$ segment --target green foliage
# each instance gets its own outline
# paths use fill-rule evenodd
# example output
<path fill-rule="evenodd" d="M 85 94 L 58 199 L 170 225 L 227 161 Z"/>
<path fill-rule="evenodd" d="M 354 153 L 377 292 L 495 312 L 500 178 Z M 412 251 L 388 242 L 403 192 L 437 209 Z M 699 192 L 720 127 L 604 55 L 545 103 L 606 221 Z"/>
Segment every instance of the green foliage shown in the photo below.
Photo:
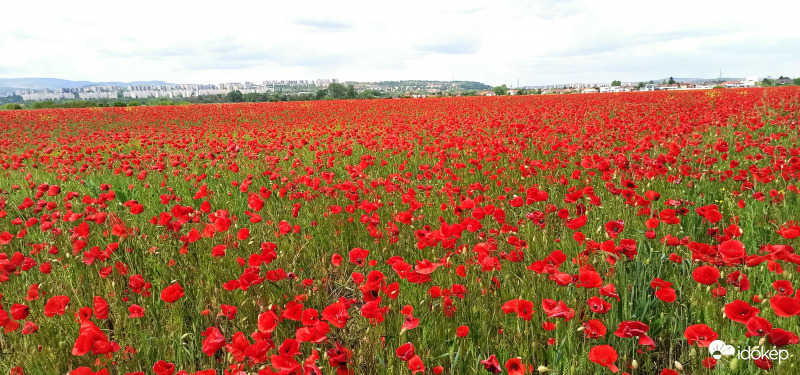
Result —
<path fill-rule="evenodd" d="M 671 85 L 676 83 L 676 82 L 673 77 L 670 77 L 668 83 L 669 84 Z"/>
<path fill-rule="evenodd" d="M 162 98 L 149 98 L 145 103 L 145 105 L 150 106 L 174 105 L 175 103 L 173 101 L 164 99 Z M 128 105 L 131 106 L 131 104 Z"/>
<path fill-rule="evenodd" d="M 270 98 L 269 99 L 269 94 L 265 93 L 247 93 L 243 95 L 242 100 L 244 102 L 268 102 Z"/>
<path fill-rule="evenodd" d="M 795 85 L 800 85 L 800 77 L 793 79 L 794 86 Z"/>
<path fill-rule="evenodd" d="M 491 88 L 491 86 L 479 82 L 471 81 L 456 81 L 457 86 L 465 90 L 486 90 Z"/>
<path fill-rule="evenodd" d="M 126 104 L 131 107 L 136 106 L 140 106 L 143 104 L 139 101 L 137 101 L 133 100 L 135 101 L 130 101 Z"/>
<path fill-rule="evenodd" d="M 234 103 L 242 102 L 243 100 L 243 94 L 238 90 L 234 90 L 229 92 L 226 96 L 228 101 Z"/>
<path fill-rule="evenodd" d="M 506 85 L 504 83 L 503 85 L 494 87 L 493 90 L 496 95 L 507 95 L 508 93 L 508 89 Z"/>
<path fill-rule="evenodd" d="M 639 82 L 637 86 L 637 88 L 641 88 L 645 86 L 644 82 Z"/>
<path fill-rule="evenodd" d="M 377 90 L 366 90 L 359 93 L 357 97 L 361 99 L 367 99 L 382 98 L 383 96 L 382 92 L 381 92 Z"/>
<path fill-rule="evenodd" d="M 522 88 L 521 88 L 516 91 L 516 95 L 524 95 L 528 94 L 528 91 L 526 89 Z"/>
<path fill-rule="evenodd" d="M 611 86 L 621 86 L 621 81 L 617 80 L 613 80 L 615 81 L 612 81 Z"/>
<path fill-rule="evenodd" d="M 55 102 L 51 100 L 47 100 L 49 101 L 45 101 L 37 102 L 33 103 L 31 107 L 34 109 L 44 109 L 55 108 L 57 107 Z"/>
<path fill-rule="evenodd" d="M 22 107 L 20 104 L 16 103 L 6 103 L 3 108 L 7 110 L 15 110 L 22 109 Z"/>
<path fill-rule="evenodd" d="M 342 99 L 346 98 L 347 94 L 347 88 L 345 85 L 338 83 L 330 83 L 327 88 L 328 94 L 332 99 Z"/>
<path fill-rule="evenodd" d="M 115 101 L 111 103 L 112 108 L 113 107 L 125 107 L 128 105 L 124 102 L 120 101 Z"/>

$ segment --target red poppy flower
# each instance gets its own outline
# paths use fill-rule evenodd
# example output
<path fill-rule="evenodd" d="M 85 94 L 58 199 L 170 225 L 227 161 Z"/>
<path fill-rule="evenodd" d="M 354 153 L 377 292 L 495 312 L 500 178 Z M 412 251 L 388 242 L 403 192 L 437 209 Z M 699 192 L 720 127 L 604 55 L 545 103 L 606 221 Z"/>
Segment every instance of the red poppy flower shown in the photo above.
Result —
<path fill-rule="evenodd" d="M 281 315 L 282 318 L 296 321 L 300 321 L 302 317 L 303 303 L 295 300 L 296 301 L 291 301 L 287 302 Z"/>
<path fill-rule="evenodd" d="M 607 328 L 603 322 L 597 319 L 592 319 L 583 323 L 585 337 L 592 339 L 596 339 L 601 337 L 605 337 L 607 332 Z"/>
<path fill-rule="evenodd" d="M 575 284 L 577 287 L 592 288 L 598 288 L 602 285 L 603 281 L 598 272 L 595 271 L 594 268 L 589 265 L 580 268 L 579 276 L 578 278 L 579 282 Z"/>
<path fill-rule="evenodd" d="M 153 366 L 152 370 L 158 375 L 172 375 L 175 371 L 175 365 L 162 360 L 158 360 Z"/>
<path fill-rule="evenodd" d="M 684 337 L 688 340 L 689 345 L 693 345 L 696 341 L 700 347 L 708 347 L 710 343 L 718 338 L 718 334 L 705 324 L 698 324 L 687 327 L 684 333 Z"/>
<path fill-rule="evenodd" d="M 774 328 L 766 335 L 769 339 L 771 344 L 777 347 L 780 347 L 791 344 L 798 344 L 800 341 L 795 333 L 782 329 L 778 328 Z"/>
<path fill-rule="evenodd" d="M 624 222 L 621 220 L 611 221 L 607 222 L 604 226 L 606 232 L 612 239 L 616 239 L 619 234 L 623 231 L 624 227 Z"/>
<path fill-rule="evenodd" d="M 786 280 L 779 280 L 772 283 L 773 288 L 780 294 L 784 296 L 790 296 L 794 293 L 794 289 L 790 281 Z"/>
<path fill-rule="evenodd" d="M 761 356 L 763 357 L 753 358 L 754 365 L 755 364 L 760 368 L 764 370 L 769 370 L 773 368 L 773 363 L 771 359 L 770 359 L 766 356 Z"/>
<path fill-rule="evenodd" d="M 653 201 L 657 201 L 659 200 L 661 196 L 660 193 L 656 192 L 652 190 L 647 190 L 649 191 L 645 192 L 645 197 L 649 200 Z"/>
<path fill-rule="evenodd" d="M 396 354 L 398 358 L 404 361 L 408 361 L 415 356 L 415 349 L 413 344 L 409 342 L 400 346 L 396 350 Z"/>
<path fill-rule="evenodd" d="M 747 255 L 744 246 L 740 241 L 734 240 L 723 241 L 718 247 L 718 250 L 722 258 L 726 265 L 730 266 L 732 265 L 744 263 L 744 259 Z"/>
<path fill-rule="evenodd" d="M 502 370 L 499 364 L 497 357 L 493 354 L 488 358 L 479 362 L 482 364 L 487 371 L 493 374 L 498 374 L 502 372 Z"/>
<path fill-rule="evenodd" d="M 619 324 L 618 329 L 615 331 L 615 335 L 622 338 L 626 338 L 643 336 L 649 330 L 649 326 L 639 321 L 624 321 Z"/>
<path fill-rule="evenodd" d="M 746 322 L 746 326 L 748 330 L 746 334 L 747 337 L 756 336 L 765 336 L 769 334 L 773 329 L 772 325 L 769 321 L 764 318 L 755 316 L 751 318 Z"/>
<path fill-rule="evenodd" d="M 408 369 L 412 371 L 412 374 L 415 374 L 419 372 L 425 373 L 425 367 L 421 359 L 418 355 L 414 355 L 408 362 Z"/>
<path fill-rule="evenodd" d="M 692 276 L 695 281 L 702 284 L 706 285 L 710 285 L 714 283 L 719 279 L 720 275 L 720 271 L 716 267 L 710 266 L 700 266 L 693 271 Z"/>
<path fill-rule="evenodd" d="M 533 308 L 533 302 L 522 299 L 514 299 L 505 303 L 502 307 L 503 313 L 508 314 L 512 312 L 516 312 L 518 318 L 522 318 L 526 321 L 530 321 L 533 313 L 535 312 Z"/>
<path fill-rule="evenodd" d="M 677 297 L 676 293 L 674 289 L 670 287 L 662 288 L 657 289 L 655 293 L 656 297 L 662 301 L 669 303 L 674 303 Z"/>
<path fill-rule="evenodd" d="M 216 258 L 219 257 L 223 257 L 227 254 L 226 253 L 227 246 L 225 245 L 219 244 L 221 245 L 217 245 L 212 248 L 212 256 Z"/>
<path fill-rule="evenodd" d="M 56 315 L 64 315 L 66 308 L 70 301 L 70 298 L 67 296 L 61 295 L 59 296 L 55 296 L 50 298 L 45 305 L 44 312 L 45 316 L 52 318 Z"/>
<path fill-rule="evenodd" d="M 207 356 L 211 356 L 220 349 L 226 344 L 226 339 L 219 330 L 215 327 L 209 327 L 206 331 L 201 334 L 206 338 L 202 342 L 202 352 L 206 354 Z"/>
<path fill-rule="evenodd" d="M 28 306 L 21 304 L 13 304 L 10 310 L 11 315 L 14 320 L 23 320 L 28 317 L 30 308 Z"/>
<path fill-rule="evenodd" d="M 724 309 L 726 317 L 733 321 L 741 323 L 745 323 L 752 317 L 757 315 L 760 311 L 760 309 L 751 306 L 751 305 L 744 301 L 738 299 L 730 303 L 726 304 Z"/>
<path fill-rule="evenodd" d="M 92 354 L 105 354 L 119 349 L 119 346 L 115 343 L 110 342 L 106 335 L 93 323 L 87 319 L 82 321 L 79 331 L 79 334 L 71 351 L 72 355 L 81 356 L 85 355 L 91 351 Z"/>
<path fill-rule="evenodd" d="M 517 357 L 515 358 L 510 358 L 505 364 L 505 368 L 509 375 L 522 375 L 527 373 L 527 367 L 522 363 L 521 358 Z"/>
<path fill-rule="evenodd" d="M 22 334 L 26 335 L 34 333 L 38 331 L 39 327 L 35 323 L 31 321 L 27 321 L 21 331 Z"/>
<path fill-rule="evenodd" d="M 588 299 L 587 303 L 592 311 L 598 313 L 604 314 L 611 309 L 612 305 L 601 298 L 596 296 L 595 296 Z"/>
<path fill-rule="evenodd" d="M 135 304 L 133 305 L 132 305 L 128 308 L 129 314 L 128 318 L 140 318 L 144 317 L 145 311 L 141 306 Z"/>
<path fill-rule="evenodd" d="M 611 297 L 615 298 L 619 303 L 620 299 L 620 298 L 616 291 L 614 284 L 610 283 L 600 288 L 599 287 L 599 291 L 602 296 Z"/>
<path fill-rule="evenodd" d="M 265 333 L 274 331 L 278 324 L 278 316 L 273 311 L 269 310 L 262 313 L 258 315 L 258 330 Z"/>
<path fill-rule="evenodd" d="M 109 307 L 107 302 L 103 298 L 99 296 L 95 296 L 93 300 L 93 308 L 94 314 L 97 319 L 107 319 L 109 312 Z"/>
<path fill-rule="evenodd" d="M 543 309 L 548 316 L 548 317 L 555 318 L 560 317 L 565 319 L 565 321 L 569 321 L 571 319 L 575 316 L 574 310 L 570 308 L 562 301 L 557 301 L 550 299 L 543 299 L 542 302 Z"/>
<path fill-rule="evenodd" d="M 774 311 L 777 316 L 782 317 L 790 317 L 800 315 L 800 299 L 786 296 L 778 295 L 770 298 L 770 305 Z"/>
<path fill-rule="evenodd" d="M 70 372 L 68 375 L 109 375 L 109 371 L 106 369 L 101 369 L 96 372 L 95 372 L 88 367 L 78 367 Z M 22 375 L 22 372 L 19 372 L 20 375 Z M 12 370 L 12 375 L 13 375 L 13 371 Z"/>
<path fill-rule="evenodd" d="M 221 310 L 219 315 L 224 316 L 231 320 L 235 319 L 235 317 L 238 311 L 238 309 L 236 306 L 230 305 L 221 304 L 220 309 Z"/>
<path fill-rule="evenodd" d="M 613 373 L 617 373 L 619 369 L 614 364 L 618 357 L 616 350 L 612 347 L 608 345 L 599 345 L 591 348 L 589 355 L 589 359 L 593 362 L 609 369 Z"/>
<path fill-rule="evenodd" d="M 349 314 L 347 312 L 347 306 L 340 302 L 336 302 L 326 307 L 322 312 L 322 319 L 327 321 L 331 324 L 338 328 L 344 328 L 349 318 Z"/>
<path fill-rule="evenodd" d="M 185 295 L 183 288 L 182 288 L 177 282 L 169 286 L 164 289 L 161 294 L 161 299 L 168 303 L 173 303 Z"/>
<path fill-rule="evenodd" d="M 463 326 L 459 326 L 456 331 L 456 336 L 459 337 L 466 337 L 469 333 L 470 330 L 468 326 L 462 325 Z"/>
<path fill-rule="evenodd" d="M 369 250 L 359 248 L 355 248 L 350 251 L 349 255 L 349 259 L 351 263 L 355 264 L 361 267 L 363 267 L 366 261 L 367 257 L 369 253 Z"/>
<path fill-rule="evenodd" d="M 569 229 L 576 230 L 577 230 L 584 226 L 588 220 L 587 216 L 585 215 L 584 215 L 574 219 L 567 220 L 566 225 Z"/>
<path fill-rule="evenodd" d="M 408 330 L 416 328 L 419 324 L 419 318 L 416 318 L 409 314 L 405 317 L 402 327 L 401 325 L 401 332 L 404 332 Z"/>
<path fill-rule="evenodd" d="M 250 236 L 250 232 L 249 228 L 245 228 L 247 227 L 240 229 L 237 234 L 237 239 L 241 241 L 243 241 L 249 238 Z"/>

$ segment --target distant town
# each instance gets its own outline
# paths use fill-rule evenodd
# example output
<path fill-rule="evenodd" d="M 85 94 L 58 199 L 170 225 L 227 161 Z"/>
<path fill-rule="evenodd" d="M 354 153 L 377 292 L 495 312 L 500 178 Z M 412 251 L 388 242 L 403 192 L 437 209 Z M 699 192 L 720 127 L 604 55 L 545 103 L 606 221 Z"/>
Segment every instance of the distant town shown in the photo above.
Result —
<path fill-rule="evenodd" d="M 248 82 L 236 82 L 212 84 L 160 84 L 138 85 L 90 85 L 82 87 L 69 87 L 16 89 L 0 95 L 0 97 L 7 97 L 17 96 L 23 101 L 125 99 L 165 98 L 178 100 L 211 95 L 223 95 L 236 90 L 244 94 L 250 93 L 265 94 L 269 93 L 302 94 L 312 94 L 333 84 L 341 83 L 337 78 L 329 79 L 303 80 L 266 80 L 260 83 Z M 451 91 L 460 92 L 469 90 L 490 89 L 491 86 L 476 82 L 466 81 L 410 81 L 356 82 L 344 82 L 345 85 L 352 85 L 355 91 L 374 91 L 387 94 L 420 93 L 428 94 Z"/>
<path fill-rule="evenodd" d="M 675 79 L 671 77 L 657 82 L 623 82 L 619 81 L 596 83 L 575 83 L 551 85 L 508 87 L 504 85 L 494 87 L 475 81 L 438 81 L 416 80 L 369 82 L 340 82 L 337 78 L 306 80 L 265 80 L 259 83 L 249 82 L 234 82 L 211 84 L 190 83 L 174 84 L 157 81 L 134 84 L 90 84 L 79 87 L 14 88 L 4 87 L 0 94 L 0 103 L 25 103 L 47 101 L 61 102 L 68 101 L 98 101 L 105 102 L 147 104 L 182 102 L 191 102 L 308 100 L 354 98 L 453 96 L 481 96 L 537 94 L 602 93 L 669 90 L 699 90 L 717 88 L 737 88 L 784 85 L 800 85 L 800 78 L 779 77 L 760 80 L 758 76 L 749 76 L 742 79 Z M 82 82 L 48 79 L 0 79 L 0 85 L 2 80 L 16 82 L 40 80 L 50 85 L 78 84 Z M 338 90 L 348 90 L 348 94 L 332 95 L 334 87 Z"/>

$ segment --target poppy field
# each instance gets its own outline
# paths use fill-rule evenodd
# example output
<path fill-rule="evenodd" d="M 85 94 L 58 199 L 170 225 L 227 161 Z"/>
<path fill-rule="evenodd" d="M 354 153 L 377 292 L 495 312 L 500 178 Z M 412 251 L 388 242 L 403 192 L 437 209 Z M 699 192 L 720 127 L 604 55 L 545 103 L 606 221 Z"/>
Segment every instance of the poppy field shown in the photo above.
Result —
<path fill-rule="evenodd" d="M 581 95 L 481 97 L 0 111 L 0 374 L 527 374 L 795 374 L 799 372 L 800 296 L 800 181 L 800 88 L 772 88 Z M 738 350 L 758 346 L 787 356 L 743 359 L 727 351 L 716 359 L 708 347 L 718 339 Z"/>

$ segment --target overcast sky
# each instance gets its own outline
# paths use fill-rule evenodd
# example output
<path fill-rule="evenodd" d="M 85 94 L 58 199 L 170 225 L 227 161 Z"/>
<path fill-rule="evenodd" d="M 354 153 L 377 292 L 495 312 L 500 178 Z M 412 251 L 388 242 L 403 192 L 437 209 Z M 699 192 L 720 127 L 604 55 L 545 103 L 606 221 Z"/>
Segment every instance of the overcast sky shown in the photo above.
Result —
<path fill-rule="evenodd" d="M 725 77 L 800 75 L 800 26 L 797 1 L 645 1 L 433 1 L 217 1 L 132 0 L 124 1 L 6 1 L 0 9 L 0 78 L 43 77 L 98 81 L 161 80 L 176 83 L 209 83 L 287 79 L 337 78 L 342 81 L 369 81 L 406 79 L 473 80 L 491 84 L 529 85 L 578 82 L 635 81 L 668 77 L 696 78 Z"/>

